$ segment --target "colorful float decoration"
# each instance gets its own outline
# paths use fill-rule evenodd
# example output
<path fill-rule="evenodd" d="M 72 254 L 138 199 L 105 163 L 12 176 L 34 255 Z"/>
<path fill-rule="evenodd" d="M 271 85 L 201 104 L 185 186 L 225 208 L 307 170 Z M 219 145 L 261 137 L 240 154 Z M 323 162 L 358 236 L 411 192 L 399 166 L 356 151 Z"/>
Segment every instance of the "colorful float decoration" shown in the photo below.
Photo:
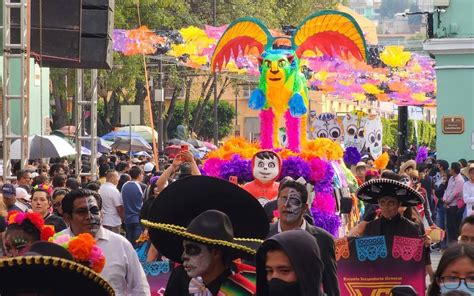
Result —
<path fill-rule="evenodd" d="M 231 23 L 218 41 L 211 60 L 211 71 L 222 70 L 231 60 L 235 60 L 240 56 L 246 56 L 250 50 L 256 50 L 259 54 L 258 58 L 260 77 L 258 88 L 252 92 L 249 101 L 249 107 L 260 111 L 261 126 L 260 131 L 261 148 L 266 149 L 279 148 L 278 133 L 281 120 L 284 116 L 289 150 L 300 152 L 300 145 L 306 141 L 306 114 L 308 110 L 308 90 L 305 76 L 300 70 L 300 60 L 306 53 L 315 55 L 321 53 L 332 57 L 351 58 L 361 61 L 365 61 L 367 52 L 363 34 L 359 26 L 349 14 L 329 10 L 315 13 L 305 19 L 294 32 L 291 37 L 281 36 L 274 37 L 265 25 L 259 20 L 252 18 L 243 18 Z"/>

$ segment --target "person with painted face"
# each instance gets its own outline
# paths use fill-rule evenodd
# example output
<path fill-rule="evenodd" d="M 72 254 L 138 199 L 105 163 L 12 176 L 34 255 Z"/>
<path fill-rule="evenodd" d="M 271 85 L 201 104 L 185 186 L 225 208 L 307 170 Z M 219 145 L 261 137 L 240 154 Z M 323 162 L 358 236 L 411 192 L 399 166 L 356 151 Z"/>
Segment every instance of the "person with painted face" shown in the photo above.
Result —
<path fill-rule="evenodd" d="M 96 192 L 85 189 L 73 190 L 67 194 L 62 201 L 63 217 L 70 227 L 59 233 L 66 234 L 72 237 L 84 233 L 89 233 L 96 238 L 97 244 L 102 250 L 106 260 L 105 266 L 101 274 L 112 286 L 118 296 L 123 295 L 146 296 L 150 295 L 150 289 L 144 272 L 141 266 L 137 255 L 131 244 L 122 236 L 104 228 L 102 225 L 102 201 L 100 195 Z"/>
<path fill-rule="evenodd" d="M 467 244 L 453 244 L 446 249 L 440 260 L 432 282 L 429 288 L 427 296 L 431 296 L 446 295 L 451 292 L 464 292 L 468 295 L 474 295 L 474 246 Z"/>
<path fill-rule="evenodd" d="M 234 259 L 241 258 L 253 262 L 257 250 L 268 232 L 268 224 L 265 213 L 259 202 L 245 190 L 230 182 L 215 178 L 203 176 L 189 176 L 172 183 L 163 190 L 147 212 L 142 222 L 148 230 L 151 242 L 161 254 L 173 261 L 181 264 L 172 271 L 166 288 L 165 295 L 170 296 L 214 296 L 223 295 L 236 296 L 255 295 L 255 285 L 245 277 L 248 275 L 255 276 L 255 267 L 246 264 L 234 262 Z"/>
<path fill-rule="evenodd" d="M 278 154 L 272 151 L 264 150 L 255 154 L 252 159 L 252 172 L 254 180 L 244 185 L 243 188 L 246 190 L 256 198 L 261 200 L 262 203 L 275 198 L 278 194 L 279 183 L 276 181 L 280 175 L 282 164 L 281 159 Z"/>
<path fill-rule="evenodd" d="M 325 295 L 321 292 L 321 288 L 323 273 L 323 264 L 320 251 L 317 243 L 312 235 L 306 231 L 298 229 L 282 232 L 266 240 L 259 249 L 257 253 L 257 296 L 314 296 Z M 336 295 L 330 293 L 327 295 Z"/>
<path fill-rule="evenodd" d="M 329 295 L 340 295 L 337 277 L 337 270 L 336 265 L 334 240 L 333 236 L 323 229 L 319 227 L 311 225 L 304 220 L 304 215 L 308 208 L 308 192 L 305 186 L 297 181 L 289 178 L 280 184 L 277 201 L 279 216 L 279 220 L 270 225 L 270 229 L 267 237 L 271 237 L 279 233 L 296 229 L 301 229 L 305 230 L 316 239 L 318 247 L 324 255 L 322 259 L 324 264 L 322 268 L 323 270 L 323 291 Z"/>

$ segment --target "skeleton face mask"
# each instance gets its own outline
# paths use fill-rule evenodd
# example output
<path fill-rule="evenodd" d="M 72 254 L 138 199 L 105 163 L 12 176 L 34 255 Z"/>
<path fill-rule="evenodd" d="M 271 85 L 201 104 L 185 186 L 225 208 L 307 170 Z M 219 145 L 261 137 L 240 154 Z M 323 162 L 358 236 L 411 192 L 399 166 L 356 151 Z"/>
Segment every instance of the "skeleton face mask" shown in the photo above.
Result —
<path fill-rule="evenodd" d="M 344 143 L 345 147 L 356 147 L 359 152 L 363 149 L 365 144 L 364 129 L 367 119 L 367 114 L 361 111 L 353 111 L 345 115 L 347 116 L 343 119 L 344 133 L 345 131 L 344 138 Z"/>
<path fill-rule="evenodd" d="M 205 245 L 189 241 L 183 241 L 184 251 L 182 255 L 183 262 L 183 266 L 188 276 L 192 278 L 204 275 L 211 268 L 212 258 L 212 254 L 208 247 Z"/>
<path fill-rule="evenodd" d="M 339 124 L 335 115 L 330 113 L 321 113 L 313 123 L 312 128 L 312 134 L 313 138 L 328 138 L 334 141 L 340 141 L 342 134 L 341 128 Z"/>
<path fill-rule="evenodd" d="M 289 223 L 293 223 L 300 219 L 303 209 L 303 204 L 300 192 L 293 188 L 287 187 L 280 192 L 278 199 L 278 208 L 280 212 L 280 217 L 284 222 Z"/>
<path fill-rule="evenodd" d="M 262 158 L 256 157 L 254 162 L 253 173 L 254 178 L 258 180 L 263 183 L 267 183 L 271 182 L 276 179 L 280 172 L 280 168 L 279 161 L 277 157 L 272 155 L 272 157 L 268 158 Z"/>
<path fill-rule="evenodd" d="M 368 147 L 371 155 L 373 159 L 379 158 L 382 153 L 382 123 L 380 117 L 376 116 L 377 117 L 372 117 L 367 120 L 364 131 L 364 135 L 366 143 L 366 147 Z"/>

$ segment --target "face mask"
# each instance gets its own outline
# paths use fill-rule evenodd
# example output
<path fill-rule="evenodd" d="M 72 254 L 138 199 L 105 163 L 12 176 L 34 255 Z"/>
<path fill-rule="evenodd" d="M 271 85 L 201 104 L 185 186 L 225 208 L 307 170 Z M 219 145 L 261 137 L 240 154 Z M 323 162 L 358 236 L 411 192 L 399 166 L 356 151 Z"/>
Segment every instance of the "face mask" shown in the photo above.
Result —
<path fill-rule="evenodd" d="M 269 287 L 269 296 L 297 296 L 301 295 L 300 291 L 299 282 L 289 283 L 276 278 L 272 278 L 268 283 Z"/>
<path fill-rule="evenodd" d="M 459 292 L 460 291 L 467 293 L 469 295 L 473 295 L 474 290 L 467 287 L 465 282 L 462 282 L 458 288 L 454 289 L 448 289 L 442 285 L 441 286 L 441 294 L 448 293 L 454 291 L 454 290 Z"/>

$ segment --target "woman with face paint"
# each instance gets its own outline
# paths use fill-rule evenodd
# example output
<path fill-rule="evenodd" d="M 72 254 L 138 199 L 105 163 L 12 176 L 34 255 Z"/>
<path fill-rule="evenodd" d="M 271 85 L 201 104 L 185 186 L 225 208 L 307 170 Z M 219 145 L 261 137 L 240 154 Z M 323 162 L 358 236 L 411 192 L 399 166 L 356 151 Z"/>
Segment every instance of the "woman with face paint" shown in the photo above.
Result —
<path fill-rule="evenodd" d="M 4 240 L 6 255 L 8 257 L 22 256 L 29 251 L 29 248 L 35 241 L 46 240 L 54 234 L 54 230 L 48 226 L 44 226 L 44 221 L 41 216 L 37 213 L 26 212 L 26 213 L 13 211 L 8 214 L 8 224 L 5 236 L 5 242 Z"/>
<path fill-rule="evenodd" d="M 466 295 L 474 295 L 474 246 L 467 244 L 455 244 L 448 247 L 441 258 L 437 269 L 434 275 L 434 278 L 429 288 L 427 296 L 447 295 L 445 294 L 456 291 L 468 293 Z"/>

